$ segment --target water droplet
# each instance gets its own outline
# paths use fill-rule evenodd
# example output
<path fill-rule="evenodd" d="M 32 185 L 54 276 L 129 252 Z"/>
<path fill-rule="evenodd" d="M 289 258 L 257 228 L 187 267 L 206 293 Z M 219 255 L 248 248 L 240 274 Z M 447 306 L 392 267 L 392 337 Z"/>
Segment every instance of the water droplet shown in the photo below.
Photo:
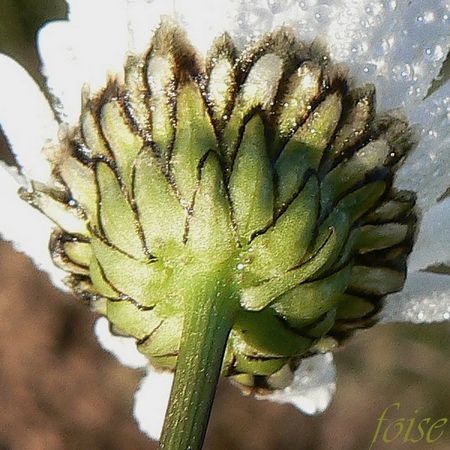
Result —
<path fill-rule="evenodd" d="M 444 58 L 445 57 L 445 53 L 441 45 L 436 45 L 436 47 L 432 48 L 426 48 L 425 51 L 426 56 L 429 57 L 430 60 L 434 61 L 438 61 Z"/>
<path fill-rule="evenodd" d="M 240 31 L 245 34 L 251 39 L 252 36 L 256 36 L 264 32 L 270 28 L 273 18 L 273 15 L 265 8 L 257 8 L 249 6 L 247 10 L 242 11 L 238 18 L 238 23 L 240 26 Z"/>
<path fill-rule="evenodd" d="M 411 65 L 409 64 L 400 64 L 395 66 L 392 68 L 392 72 L 394 75 L 393 79 L 394 78 L 395 80 L 410 81 L 414 79 L 414 71 Z"/>
<path fill-rule="evenodd" d="M 424 22 L 426 23 L 430 23 L 434 21 L 435 17 L 434 12 L 432 11 L 426 11 L 424 15 Z"/>
<path fill-rule="evenodd" d="M 330 10 L 329 6 L 325 5 L 319 6 L 321 7 L 316 8 L 316 11 L 314 15 L 314 19 L 319 23 L 321 24 L 325 24 L 329 21 L 330 15 Z"/>
<path fill-rule="evenodd" d="M 241 271 L 242 270 L 246 267 L 245 266 L 243 263 L 238 263 L 236 267 L 236 269 Z"/>
<path fill-rule="evenodd" d="M 372 75 L 376 73 L 377 68 L 376 64 L 366 64 L 363 68 L 363 70 L 364 74 L 368 75 Z"/>
<path fill-rule="evenodd" d="M 294 2 L 294 0 L 267 0 L 267 4 L 269 8 L 273 14 L 277 14 L 286 10 L 291 7 Z"/>

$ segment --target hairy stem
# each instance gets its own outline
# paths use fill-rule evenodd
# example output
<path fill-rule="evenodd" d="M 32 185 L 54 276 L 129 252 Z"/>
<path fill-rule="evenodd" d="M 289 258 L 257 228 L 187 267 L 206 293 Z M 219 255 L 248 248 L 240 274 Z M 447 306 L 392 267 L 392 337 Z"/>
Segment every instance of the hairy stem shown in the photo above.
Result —
<path fill-rule="evenodd" d="M 185 316 L 176 372 L 160 441 L 160 449 L 169 450 L 194 450 L 202 448 L 218 380 L 221 371 L 222 363 L 227 341 L 237 307 L 237 303 L 230 295 L 230 289 L 223 284 L 206 281 L 197 289 L 195 301 L 189 302 Z"/>

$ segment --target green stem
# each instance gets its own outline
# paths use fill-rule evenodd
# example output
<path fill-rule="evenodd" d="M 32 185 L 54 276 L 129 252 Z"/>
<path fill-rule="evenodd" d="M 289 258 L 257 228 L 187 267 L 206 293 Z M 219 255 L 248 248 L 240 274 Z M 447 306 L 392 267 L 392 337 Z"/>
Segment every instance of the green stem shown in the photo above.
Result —
<path fill-rule="evenodd" d="M 223 358 L 229 333 L 231 329 L 237 304 L 229 295 L 230 290 L 221 285 L 208 280 L 200 286 L 196 293 L 196 299 L 186 306 L 183 329 L 175 377 L 172 388 L 160 442 L 160 450 L 196 450 L 202 448 L 218 380 L 221 370 Z"/>

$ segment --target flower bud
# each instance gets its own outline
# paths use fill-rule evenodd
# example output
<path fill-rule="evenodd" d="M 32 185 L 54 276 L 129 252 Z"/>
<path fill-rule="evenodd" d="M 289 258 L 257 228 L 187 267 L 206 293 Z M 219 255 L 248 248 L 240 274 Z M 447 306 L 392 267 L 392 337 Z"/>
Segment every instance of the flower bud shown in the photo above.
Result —
<path fill-rule="evenodd" d="M 285 28 L 269 35 L 239 54 L 227 34 L 217 39 L 205 61 L 197 55 L 178 28 L 166 23 L 158 29 L 146 54 L 130 57 L 126 63 L 124 81 L 112 78 L 106 88 L 95 96 L 85 96 L 79 124 L 64 136 L 53 159 L 54 187 L 34 184 L 32 192 L 22 192 L 23 197 L 57 224 L 49 246 L 56 265 L 69 273 L 67 283 L 99 312 L 107 316 L 115 333 L 136 338 L 138 348 L 156 367 L 172 370 L 176 367 L 186 302 L 195 302 L 196 280 L 207 279 L 216 284 L 217 301 L 225 301 L 220 292 L 228 292 L 240 305 L 229 337 L 222 372 L 247 386 L 278 388 L 288 381 L 301 358 L 326 351 L 352 334 L 355 329 L 371 326 L 386 294 L 402 289 L 406 272 L 406 259 L 412 247 L 415 220 L 413 193 L 396 191 L 392 186 L 395 172 L 412 145 L 412 134 L 405 121 L 393 114 L 376 116 L 374 86 L 351 89 L 344 71 L 311 48 L 299 42 Z"/>

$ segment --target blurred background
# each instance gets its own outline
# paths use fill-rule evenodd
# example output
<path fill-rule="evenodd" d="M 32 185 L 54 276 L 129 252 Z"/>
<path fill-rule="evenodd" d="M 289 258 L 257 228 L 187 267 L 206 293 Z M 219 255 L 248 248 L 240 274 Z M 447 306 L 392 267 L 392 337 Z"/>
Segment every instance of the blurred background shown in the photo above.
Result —
<path fill-rule="evenodd" d="M 138 429 L 132 417 L 132 399 L 142 373 L 123 367 L 99 347 L 92 332 L 95 316 L 71 296 L 62 294 L 51 285 L 46 275 L 39 272 L 26 257 L 14 251 L 10 245 L 0 241 L 0 450 L 136 450 L 157 448 Z M 205 446 L 206 450 L 362 450 L 369 448 L 380 416 L 385 408 L 396 402 L 400 402 L 400 411 L 389 417 L 415 419 L 431 418 L 431 423 L 441 418 L 450 418 L 450 323 L 433 325 L 384 325 L 360 333 L 336 353 L 338 376 L 337 396 L 328 411 L 317 417 L 306 417 L 290 406 L 274 404 L 242 396 L 238 390 L 225 380 L 219 387 Z M 11 55 L 25 67 L 42 86 L 44 80 L 39 71 L 39 61 L 35 46 L 36 31 L 46 21 L 64 18 L 67 12 L 63 0 L 0 0 L 0 52 Z M 401 439 L 386 445 L 379 439 L 372 449 L 427 449 L 431 445 L 422 441 L 416 444 L 404 444 Z M 447 423 L 442 437 L 431 446 L 434 450 L 450 449 L 450 427 Z M 10 163 L 15 162 L 0 132 L 0 157 Z"/>

